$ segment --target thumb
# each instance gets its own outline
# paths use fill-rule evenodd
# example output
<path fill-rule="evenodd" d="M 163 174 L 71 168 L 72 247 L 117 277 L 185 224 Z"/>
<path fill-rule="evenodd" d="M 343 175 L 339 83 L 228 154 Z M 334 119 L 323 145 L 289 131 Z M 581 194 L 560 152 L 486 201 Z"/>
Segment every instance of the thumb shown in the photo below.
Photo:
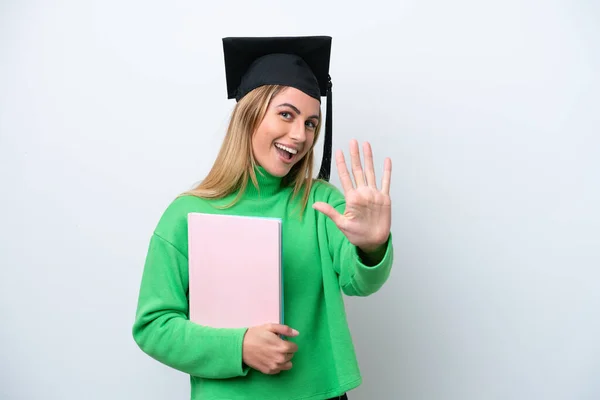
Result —
<path fill-rule="evenodd" d="M 336 225 L 340 226 L 342 222 L 342 215 L 333 207 L 329 204 L 324 202 L 314 202 L 312 208 L 324 214 L 332 220 Z"/>
<path fill-rule="evenodd" d="M 298 335 L 300 333 L 299 332 L 285 325 L 277 324 L 270 324 L 268 325 L 267 326 L 267 330 L 274 333 L 289 337 L 293 337 Z"/>

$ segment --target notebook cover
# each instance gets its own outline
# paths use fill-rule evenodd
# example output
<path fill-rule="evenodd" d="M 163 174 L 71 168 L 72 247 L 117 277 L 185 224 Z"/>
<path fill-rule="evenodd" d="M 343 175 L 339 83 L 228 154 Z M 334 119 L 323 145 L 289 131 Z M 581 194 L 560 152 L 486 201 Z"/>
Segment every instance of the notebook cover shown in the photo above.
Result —
<path fill-rule="evenodd" d="M 196 213 L 189 213 L 188 218 L 189 305 L 190 320 L 201 325 L 219 328 L 236 328 L 256 326 L 268 323 L 283 323 L 283 304 L 281 256 L 281 219 Z"/>

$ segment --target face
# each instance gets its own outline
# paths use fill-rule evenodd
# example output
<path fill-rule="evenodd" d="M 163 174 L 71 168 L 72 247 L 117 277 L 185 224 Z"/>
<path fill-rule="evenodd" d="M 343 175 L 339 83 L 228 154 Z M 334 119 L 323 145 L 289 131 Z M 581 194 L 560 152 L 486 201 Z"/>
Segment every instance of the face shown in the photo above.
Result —
<path fill-rule="evenodd" d="M 264 117 L 252 139 L 253 154 L 256 162 L 272 175 L 282 177 L 288 174 L 291 168 L 305 156 L 311 149 L 314 141 L 320 108 L 320 104 L 318 100 L 309 96 L 298 89 L 289 87 L 279 92 L 271 101 Z"/>

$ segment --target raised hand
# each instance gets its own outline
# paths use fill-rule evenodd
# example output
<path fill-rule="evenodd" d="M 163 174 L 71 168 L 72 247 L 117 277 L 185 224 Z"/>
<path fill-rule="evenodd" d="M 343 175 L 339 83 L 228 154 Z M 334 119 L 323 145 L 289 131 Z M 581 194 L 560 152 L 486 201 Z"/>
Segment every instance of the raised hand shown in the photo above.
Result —
<path fill-rule="evenodd" d="M 363 252 L 370 253 L 375 252 L 385 245 L 389 237 L 391 226 L 391 200 L 389 194 L 392 167 L 390 158 L 385 158 L 383 175 L 380 190 L 377 186 L 371 147 L 368 142 L 363 145 L 365 167 L 364 171 L 361 164 L 358 142 L 353 139 L 350 144 L 351 165 L 354 183 L 351 178 L 347 168 L 343 152 L 340 150 L 336 152 L 336 164 L 346 202 L 345 212 L 341 214 L 328 204 L 323 202 L 317 202 L 313 204 L 313 208 L 328 216 L 344 234 L 352 244 L 360 248 Z"/>
<path fill-rule="evenodd" d="M 298 332 L 287 326 L 278 324 L 268 324 L 260 326 L 252 327 L 247 330 L 243 340 L 242 350 L 243 362 L 247 365 L 265 374 L 276 374 L 284 370 L 289 370 L 293 367 L 291 360 L 294 354 L 299 349 L 295 343 L 281 339 L 278 335 L 282 335 L 290 337 L 297 336 Z"/>

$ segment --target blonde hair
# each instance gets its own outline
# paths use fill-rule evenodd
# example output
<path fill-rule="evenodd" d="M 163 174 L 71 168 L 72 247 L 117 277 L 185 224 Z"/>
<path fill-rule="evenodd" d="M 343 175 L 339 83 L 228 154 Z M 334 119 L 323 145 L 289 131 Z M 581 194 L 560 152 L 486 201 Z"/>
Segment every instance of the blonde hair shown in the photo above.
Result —
<path fill-rule="evenodd" d="M 245 192 L 249 179 L 259 189 L 255 172 L 256 162 L 253 156 L 252 145 L 252 138 L 264 117 L 272 99 L 286 87 L 278 85 L 265 85 L 253 90 L 242 98 L 236 105 L 232 113 L 227 132 L 214 164 L 205 179 L 194 188 L 182 194 L 196 196 L 208 199 L 218 199 L 226 197 L 237 191 L 238 193 L 234 200 L 223 208 L 231 207 L 238 202 Z M 291 168 L 290 172 L 282 179 L 282 186 L 293 186 L 293 198 L 303 191 L 301 207 L 301 215 L 307 206 L 310 192 L 313 182 L 314 145 L 318 139 L 321 123 L 321 114 L 315 130 L 315 137 L 312 145 L 307 154 Z"/>

